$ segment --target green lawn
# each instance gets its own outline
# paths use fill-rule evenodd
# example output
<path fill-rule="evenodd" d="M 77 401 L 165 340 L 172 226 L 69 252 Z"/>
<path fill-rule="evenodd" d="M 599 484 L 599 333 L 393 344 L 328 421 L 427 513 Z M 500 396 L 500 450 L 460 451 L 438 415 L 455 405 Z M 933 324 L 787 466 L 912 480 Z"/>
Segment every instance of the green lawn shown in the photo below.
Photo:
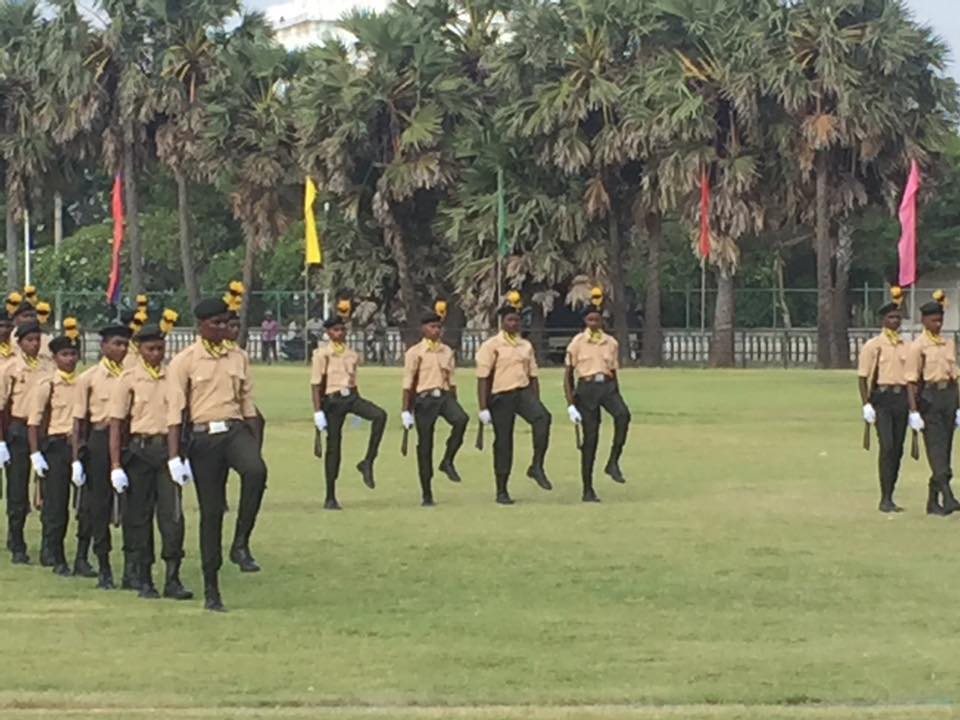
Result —
<path fill-rule="evenodd" d="M 353 468 L 365 445 L 366 426 L 346 432 L 341 514 L 323 512 L 322 464 L 314 459 L 306 368 L 258 370 L 257 399 L 268 420 L 269 487 L 252 547 L 265 572 L 247 577 L 226 566 L 220 582 L 230 614 L 203 613 L 200 602 L 143 601 L 130 593 L 96 591 L 91 581 L 59 579 L 45 570 L 0 564 L 0 717 L 107 717 L 566 718 L 959 718 L 952 705 L 960 700 L 960 576 L 955 566 L 958 522 L 924 517 L 925 466 L 908 460 L 897 498 L 909 511 L 895 518 L 878 514 L 874 456 L 863 452 L 854 377 L 843 373 L 785 372 L 628 371 L 622 377 L 634 424 L 623 464 L 629 485 L 597 482 L 603 505 L 581 505 L 578 462 L 556 370 L 542 379 L 555 420 L 547 468 L 557 489 L 546 494 L 524 477 L 530 436 L 522 424 L 511 509 L 494 505 L 490 455 L 473 450 L 475 418 L 459 462 L 463 486 L 437 478 L 438 508 L 420 509 L 414 457 L 399 457 L 399 371 L 364 368 L 360 389 L 391 412 L 374 491 L 366 490 Z M 195 496 L 185 502 L 188 526 L 185 581 L 200 595 Z M 464 372 L 465 407 L 474 419 L 473 380 Z M 36 556 L 40 527 L 35 514 L 28 521 L 32 555 Z M 237 482 L 230 480 L 231 505 L 236 505 Z"/>

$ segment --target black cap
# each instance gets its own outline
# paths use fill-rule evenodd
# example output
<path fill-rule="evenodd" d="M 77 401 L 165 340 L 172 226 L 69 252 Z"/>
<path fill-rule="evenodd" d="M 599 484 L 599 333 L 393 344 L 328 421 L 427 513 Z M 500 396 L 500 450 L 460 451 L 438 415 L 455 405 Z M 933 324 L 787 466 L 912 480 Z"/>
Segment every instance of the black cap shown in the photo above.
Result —
<path fill-rule="evenodd" d="M 584 319 L 590 315 L 595 313 L 602 316 L 603 312 L 601 308 L 591 304 L 592 305 L 587 306 L 583 312 L 582 311 L 582 316 Z"/>
<path fill-rule="evenodd" d="M 42 328 L 38 323 L 34 322 L 20 326 L 16 331 L 16 336 L 19 341 L 30 334 L 42 334 Z"/>
<path fill-rule="evenodd" d="M 421 324 L 423 325 L 435 323 L 442 323 L 443 321 L 442 317 L 438 314 L 434 313 L 429 313 L 422 316 L 421 320 Z"/>
<path fill-rule="evenodd" d="M 920 307 L 921 316 L 931 316 L 938 315 L 942 316 L 944 312 L 943 306 L 938 302 L 934 301 L 930 301 Z"/>
<path fill-rule="evenodd" d="M 24 314 L 32 312 L 32 313 L 36 314 L 36 308 L 28 302 L 22 302 L 17 308 L 13 314 L 13 317 L 17 317 Z"/>
<path fill-rule="evenodd" d="M 55 354 L 63 350 L 69 349 L 78 350 L 78 344 L 70 338 L 65 336 L 58 336 L 51 340 L 49 344 L 49 349 L 51 353 Z"/>
<path fill-rule="evenodd" d="M 137 337 L 138 342 L 142 343 L 155 340 L 161 340 L 165 339 L 165 335 L 157 324 L 150 324 L 145 325 Z"/>
<path fill-rule="evenodd" d="M 890 302 L 879 309 L 878 313 L 880 317 L 885 317 L 885 316 L 894 312 L 900 312 L 900 306 L 898 303 Z"/>
<path fill-rule="evenodd" d="M 502 317 L 513 314 L 522 315 L 522 309 L 516 307 L 510 304 L 507 304 L 500 307 L 497 312 L 498 316 Z"/>
<path fill-rule="evenodd" d="M 128 339 L 130 339 L 133 333 L 131 329 L 125 325 L 109 325 L 98 330 L 102 340 L 106 340 L 112 337 L 122 337 Z"/>
<path fill-rule="evenodd" d="M 207 298 L 200 301 L 194 309 L 194 315 L 197 320 L 204 320 L 221 315 L 227 314 L 229 308 L 222 298 Z"/>
<path fill-rule="evenodd" d="M 346 324 L 345 320 L 341 317 L 336 315 L 332 317 L 325 320 L 323 325 L 325 329 L 330 329 L 337 326 L 345 326 Z"/>

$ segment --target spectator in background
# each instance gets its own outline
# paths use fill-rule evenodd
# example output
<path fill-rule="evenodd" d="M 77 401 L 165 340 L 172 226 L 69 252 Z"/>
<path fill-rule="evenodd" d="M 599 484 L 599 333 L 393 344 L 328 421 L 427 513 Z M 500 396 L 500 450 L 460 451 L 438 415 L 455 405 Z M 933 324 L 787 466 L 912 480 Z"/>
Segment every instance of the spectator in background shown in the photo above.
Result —
<path fill-rule="evenodd" d="M 261 327 L 262 361 L 269 364 L 278 359 L 277 352 L 277 342 L 280 331 L 280 324 L 273 316 L 272 312 L 268 310 L 265 312 Z"/>

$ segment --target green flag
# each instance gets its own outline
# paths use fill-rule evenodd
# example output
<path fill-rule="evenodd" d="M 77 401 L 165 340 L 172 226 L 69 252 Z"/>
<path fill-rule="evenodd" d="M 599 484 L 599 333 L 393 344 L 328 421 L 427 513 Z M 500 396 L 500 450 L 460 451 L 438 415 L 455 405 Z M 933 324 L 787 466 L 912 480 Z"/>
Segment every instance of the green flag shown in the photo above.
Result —
<path fill-rule="evenodd" d="M 510 248 L 506 233 L 507 215 L 503 172 L 502 168 L 498 167 L 497 174 L 497 228 L 498 250 L 500 257 L 505 257 L 510 253 Z"/>

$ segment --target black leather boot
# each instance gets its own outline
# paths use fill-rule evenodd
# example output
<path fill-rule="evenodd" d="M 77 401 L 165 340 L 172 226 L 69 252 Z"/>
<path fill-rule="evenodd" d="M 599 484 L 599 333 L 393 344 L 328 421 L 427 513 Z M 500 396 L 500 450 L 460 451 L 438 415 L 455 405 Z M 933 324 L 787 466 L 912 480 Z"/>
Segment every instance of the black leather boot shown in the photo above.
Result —
<path fill-rule="evenodd" d="M 366 459 L 359 463 L 356 467 L 361 474 L 363 482 L 368 488 L 373 489 L 375 488 L 375 482 L 373 468 L 374 464 L 372 460 Z"/>
<path fill-rule="evenodd" d="M 152 576 L 152 565 L 137 563 L 140 572 L 139 583 L 139 588 L 138 597 L 146 599 L 159 599 L 160 595 L 154 584 Z"/>
<path fill-rule="evenodd" d="M 931 482 L 928 491 L 928 499 L 926 509 L 927 515 L 938 516 L 944 516 L 947 514 L 944 509 L 940 504 L 939 499 L 939 492 L 937 486 Z"/>
<path fill-rule="evenodd" d="M 230 561 L 237 564 L 241 572 L 259 572 L 261 569 L 246 546 L 239 546 L 235 545 L 230 552 Z"/>
<path fill-rule="evenodd" d="M 92 578 L 97 576 L 96 572 L 90 564 L 88 560 L 88 555 L 90 544 L 90 538 L 79 538 L 73 569 L 73 575 L 79 577 Z"/>
<path fill-rule="evenodd" d="M 115 588 L 112 571 L 109 559 L 109 555 L 98 556 L 99 571 L 98 569 L 98 579 L 97 588 L 107 590 Z"/>
<path fill-rule="evenodd" d="M 206 610 L 217 612 L 226 612 L 227 610 L 223 604 L 219 589 L 217 575 L 215 574 L 205 574 L 204 581 L 205 602 L 204 606 Z"/>
<path fill-rule="evenodd" d="M 512 505 L 514 502 L 508 492 L 507 488 L 509 477 L 508 475 L 502 475 L 496 477 L 496 486 L 497 490 L 496 499 L 496 503 L 503 505 Z"/>
<path fill-rule="evenodd" d="M 540 466 L 531 466 L 527 471 L 527 476 L 535 481 L 538 485 L 540 487 L 545 490 L 552 490 L 552 485 L 547 477 L 544 469 Z"/>
<path fill-rule="evenodd" d="M 140 590 L 141 578 L 138 562 L 137 564 L 133 554 L 129 552 L 124 552 L 124 561 L 122 578 L 121 583 L 121 589 L 126 590 Z"/>
<path fill-rule="evenodd" d="M 167 560 L 166 564 L 165 585 L 164 586 L 163 597 L 170 599 L 181 600 L 188 600 L 193 598 L 193 593 L 184 587 L 179 577 L 179 573 L 181 562 L 180 560 Z"/>
<path fill-rule="evenodd" d="M 949 480 L 942 483 L 941 488 L 941 492 L 943 500 L 943 506 L 944 512 L 947 516 L 959 510 L 960 510 L 960 502 L 958 502 L 952 491 Z"/>

